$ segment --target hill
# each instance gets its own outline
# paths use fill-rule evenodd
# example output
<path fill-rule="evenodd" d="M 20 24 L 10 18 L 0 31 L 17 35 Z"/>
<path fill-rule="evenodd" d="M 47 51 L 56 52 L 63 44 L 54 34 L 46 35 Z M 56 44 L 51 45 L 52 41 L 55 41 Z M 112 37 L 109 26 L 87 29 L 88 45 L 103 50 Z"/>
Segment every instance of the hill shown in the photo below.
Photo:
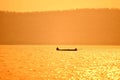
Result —
<path fill-rule="evenodd" d="M 27 12 L 23 13 L 17 12 L 8 12 L 0 11 L 0 44 L 86 44 L 84 45 L 90 44 L 95 45 L 93 44 L 102 45 L 120 45 L 120 10 L 118 9 L 76 9 L 78 10 L 59 11 L 55 11 L 37 12 Z"/>

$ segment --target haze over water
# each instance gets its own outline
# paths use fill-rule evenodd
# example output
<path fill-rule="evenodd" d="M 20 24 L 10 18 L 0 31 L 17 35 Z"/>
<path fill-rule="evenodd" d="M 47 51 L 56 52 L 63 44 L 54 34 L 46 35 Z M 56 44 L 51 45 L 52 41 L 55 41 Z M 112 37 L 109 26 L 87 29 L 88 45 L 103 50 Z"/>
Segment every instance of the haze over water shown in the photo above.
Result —
<path fill-rule="evenodd" d="M 71 45 L 96 45 L 120 45 L 120 21 L 120 10 L 118 9 L 78 9 L 76 10 L 58 11 L 38 12 L 21 13 L 7 12 L 1 11 L 0 14 L 0 33 L 0 44 L 43 44 L 51 44 L 49 45 L 57 44 L 62 45 L 60 44 Z"/>

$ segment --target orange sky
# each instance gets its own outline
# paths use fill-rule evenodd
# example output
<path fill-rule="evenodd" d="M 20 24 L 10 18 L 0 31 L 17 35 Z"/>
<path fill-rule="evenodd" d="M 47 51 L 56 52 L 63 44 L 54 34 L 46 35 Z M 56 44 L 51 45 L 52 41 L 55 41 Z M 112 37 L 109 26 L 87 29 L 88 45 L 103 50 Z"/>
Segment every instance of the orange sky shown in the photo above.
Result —
<path fill-rule="evenodd" d="M 120 8 L 120 0 L 0 0 L 0 10 L 16 11 L 21 11 L 25 12 L 26 11 L 41 11 L 56 10 L 64 10 L 68 9 L 83 8 Z"/>

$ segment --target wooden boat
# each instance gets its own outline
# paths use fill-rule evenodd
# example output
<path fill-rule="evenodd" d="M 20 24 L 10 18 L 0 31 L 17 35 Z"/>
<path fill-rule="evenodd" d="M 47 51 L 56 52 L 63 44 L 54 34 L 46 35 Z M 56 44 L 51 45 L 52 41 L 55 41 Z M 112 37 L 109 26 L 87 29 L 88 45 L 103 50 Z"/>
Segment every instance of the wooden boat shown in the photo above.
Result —
<path fill-rule="evenodd" d="M 77 48 L 71 49 L 59 49 L 57 46 L 56 50 L 59 51 L 77 51 Z"/>

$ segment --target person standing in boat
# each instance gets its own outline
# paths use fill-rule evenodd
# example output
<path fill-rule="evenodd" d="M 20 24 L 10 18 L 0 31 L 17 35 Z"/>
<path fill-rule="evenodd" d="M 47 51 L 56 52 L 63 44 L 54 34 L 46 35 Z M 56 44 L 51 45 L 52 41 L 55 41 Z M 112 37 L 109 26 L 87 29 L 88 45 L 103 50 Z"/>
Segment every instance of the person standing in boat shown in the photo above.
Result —
<path fill-rule="evenodd" d="M 74 49 L 77 51 L 77 48 Z"/>
<path fill-rule="evenodd" d="M 56 49 L 57 50 L 59 50 L 58 46 Z"/>

